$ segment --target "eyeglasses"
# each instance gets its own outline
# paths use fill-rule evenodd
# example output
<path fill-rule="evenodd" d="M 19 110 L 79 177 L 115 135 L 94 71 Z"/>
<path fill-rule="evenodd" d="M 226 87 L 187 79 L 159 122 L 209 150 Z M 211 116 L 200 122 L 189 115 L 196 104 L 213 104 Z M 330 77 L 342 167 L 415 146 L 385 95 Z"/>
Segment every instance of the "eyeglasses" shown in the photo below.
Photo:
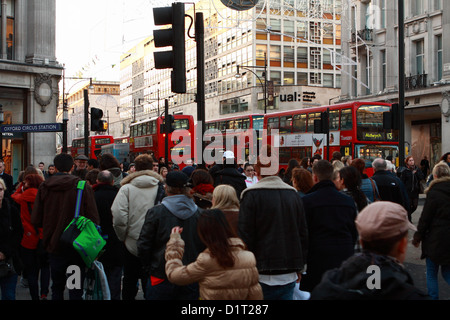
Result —
<path fill-rule="evenodd" d="M 249 172 L 254 171 L 256 170 L 253 169 L 247 169 L 244 171 L 251 171 Z"/>

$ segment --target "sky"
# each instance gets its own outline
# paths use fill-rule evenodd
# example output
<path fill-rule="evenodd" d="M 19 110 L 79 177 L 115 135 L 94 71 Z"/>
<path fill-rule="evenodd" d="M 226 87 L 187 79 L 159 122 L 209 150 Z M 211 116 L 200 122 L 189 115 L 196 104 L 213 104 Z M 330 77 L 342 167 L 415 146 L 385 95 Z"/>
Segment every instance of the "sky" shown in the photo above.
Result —
<path fill-rule="evenodd" d="M 106 81 L 119 81 L 120 61 L 120 56 L 145 38 L 152 35 L 153 25 L 153 7 L 166 6 L 171 2 L 166 0 L 76 0 L 78 1 L 56 0 L 56 53 L 57 61 L 65 66 L 65 77 L 77 77 L 81 71 L 83 77 Z"/>

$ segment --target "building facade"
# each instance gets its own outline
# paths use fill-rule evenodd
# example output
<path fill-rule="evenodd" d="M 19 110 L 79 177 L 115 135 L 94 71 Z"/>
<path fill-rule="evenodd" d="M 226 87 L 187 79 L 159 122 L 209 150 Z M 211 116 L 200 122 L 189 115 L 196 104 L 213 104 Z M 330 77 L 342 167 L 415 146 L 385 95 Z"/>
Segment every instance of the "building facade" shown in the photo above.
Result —
<path fill-rule="evenodd" d="M 126 135 L 123 124 L 119 116 L 119 82 L 113 81 L 81 80 L 71 79 L 72 83 L 66 80 L 65 89 L 65 99 L 67 100 L 68 122 L 67 128 L 68 146 L 70 146 L 73 139 L 84 137 L 85 124 L 84 117 L 85 104 L 84 97 L 84 90 L 88 90 L 89 108 L 100 108 L 103 112 L 103 120 L 108 121 L 108 130 L 103 134 L 112 135 L 115 137 L 121 137 Z M 62 134 L 59 134 L 57 140 L 57 149 L 63 148 Z M 58 119 L 62 117 L 62 109 L 59 110 Z M 90 131 L 90 135 L 95 135 L 96 133 Z M 64 104 L 61 100 L 60 105 Z"/>
<path fill-rule="evenodd" d="M 417 164 L 426 156 L 433 166 L 444 153 L 450 151 L 449 95 L 450 85 L 450 47 L 444 40 L 450 33 L 450 2 L 443 0 L 416 0 L 414 1 L 404 1 L 405 51 L 405 156 L 412 155 Z M 398 86 L 399 81 L 398 36 L 398 1 L 376 0 L 347 0 L 346 10 L 342 12 L 342 54 L 350 58 L 343 68 L 341 101 L 352 100 L 364 100 L 397 102 L 399 93 Z"/>
<path fill-rule="evenodd" d="M 59 92 L 58 86 L 62 73 L 62 67 L 57 61 L 55 55 L 55 25 L 56 17 L 55 0 L 36 0 L 32 1 L 18 0 L 1 0 L 0 15 L 0 103 L 3 107 L 4 119 L 3 124 L 22 124 L 55 123 Z M 37 164 L 42 161 L 47 165 L 51 163 L 56 152 L 56 133 L 22 133 L 16 132 L 2 134 L 3 141 L 1 153 L 6 165 L 6 172 L 11 173 L 16 182 L 19 173 L 29 163 Z"/>
<path fill-rule="evenodd" d="M 340 68 L 341 24 L 341 0 L 307 1 L 303 0 L 281 1 L 261 1 L 252 9 L 245 11 L 237 11 L 226 7 L 219 1 L 198 1 L 195 5 L 195 12 L 203 12 L 205 31 L 205 121 L 239 115 L 279 111 L 323 105 L 340 95 L 341 77 Z M 186 37 L 187 94 L 175 94 L 171 92 L 170 70 L 157 70 L 154 66 L 153 53 L 155 49 L 152 36 L 132 48 L 121 58 L 120 97 L 120 114 L 124 121 L 136 121 L 161 114 L 164 109 L 164 100 L 169 99 L 169 113 L 197 114 L 197 105 L 195 99 L 197 88 L 196 55 L 196 44 L 193 39 Z M 193 8 L 185 10 L 187 15 L 194 16 Z"/>

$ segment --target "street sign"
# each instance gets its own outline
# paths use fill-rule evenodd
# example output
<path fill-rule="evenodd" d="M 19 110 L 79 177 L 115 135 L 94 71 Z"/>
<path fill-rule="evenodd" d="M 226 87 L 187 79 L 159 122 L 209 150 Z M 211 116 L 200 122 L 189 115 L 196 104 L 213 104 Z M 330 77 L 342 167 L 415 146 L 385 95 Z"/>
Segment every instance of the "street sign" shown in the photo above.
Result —
<path fill-rule="evenodd" d="M 3 133 L 15 133 L 22 132 L 20 133 L 42 132 L 58 132 L 62 131 L 62 124 L 60 123 L 41 123 L 37 124 L 23 124 L 1 125 L 0 128 L 0 132 Z"/>

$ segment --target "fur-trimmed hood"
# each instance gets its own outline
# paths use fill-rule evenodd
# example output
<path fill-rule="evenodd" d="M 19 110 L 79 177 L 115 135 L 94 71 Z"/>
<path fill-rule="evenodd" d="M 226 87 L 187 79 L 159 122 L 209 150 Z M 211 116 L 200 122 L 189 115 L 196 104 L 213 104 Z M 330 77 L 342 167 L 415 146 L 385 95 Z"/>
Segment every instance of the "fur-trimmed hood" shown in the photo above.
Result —
<path fill-rule="evenodd" d="M 431 181 L 431 182 L 429 186 L 424 192 L 425 194 L 428 193 L 429 190 L 435 185 L 442 182 L 450 182 L 450 177 L 446 176 L 439 178 Z"/>
<path fill-rule="evenodd" d="M 260 180 L 259 181 L 259 182 L 247 188 L 243 191 L 241 195 L 241 199 L 242 199 L 245 193 L 252 190 L 263 189 L 282 189 L 297 191 L 296 189 L 282 181 L 281 177 L 275 176 L 268 176 L 270 177 L 265 177 Z"/>
<path fill-rule="evenodd" d="M 164 180 L 159 174 L 152 170 L 144 170 L 140 171 L 137 171 L 132 173 L 127 176 L 120 182 L 121 186 L 122 186 L 129 183 L 138 184 L 149 182 L 149 180 L 153 180 L 154 179 L 153 183 L 155 185 L 159 182 L 164 182 Z M 153 179 L 148 179 L 148 177 L 154 178 Z"/>

